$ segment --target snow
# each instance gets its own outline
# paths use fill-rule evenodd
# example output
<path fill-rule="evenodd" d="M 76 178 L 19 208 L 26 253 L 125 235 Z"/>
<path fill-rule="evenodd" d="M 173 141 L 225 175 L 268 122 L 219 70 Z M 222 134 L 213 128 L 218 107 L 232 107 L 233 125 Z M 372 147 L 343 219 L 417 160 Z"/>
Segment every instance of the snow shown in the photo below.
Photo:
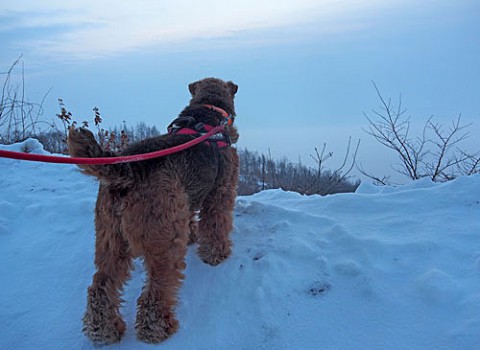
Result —
<path fill-rule="evenodd" d="M 108 347 L 115 349 L 480 349 L 480 175 L 475 175 L 440 184 L 420 180 L 400 187 L 377 187 L 366 183 L 361 185 L 356 193 L 325 196 L 302 196 L 296 193 L 271 190 L 237 199 L 235 212 L 234 251 L 232 257 L 216 268 L 203 264 L 192 246 L 187 257 L 186 279 L 182 288 L 177 313 L 182 328 L 173 337 L 158 345 L 147 345 L 137 341 L 134 333 L 135 303 L 145 278 L 141 261 L 136 261 L 132 278 L 125 289 L 123 313 L 128 329 L 122 342 Z M 0 159 L 0 349 L 95 349 L 81 331 L 87 288 L 93 275 L 94 234 L 93 211 L 97 190 L 96 180 L 81 174 L 74 165 L 47 164 Z M 0 146 L 4 149 L 44 153 L 42 146 L 34 140 L 27 140 L 23 145 Z"/>

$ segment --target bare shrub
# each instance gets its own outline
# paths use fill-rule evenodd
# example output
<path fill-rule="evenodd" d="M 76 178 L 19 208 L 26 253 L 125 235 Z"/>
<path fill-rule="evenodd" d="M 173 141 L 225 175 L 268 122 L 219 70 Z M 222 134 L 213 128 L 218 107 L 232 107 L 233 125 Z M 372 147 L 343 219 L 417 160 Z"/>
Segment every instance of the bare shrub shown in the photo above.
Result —
<path fill-rule="evenodd" d="M 308 192 L 324 195 L 333 193 L 346 192 L 350 192 L 350 186 L 347 186 L 348 190 L 343 187 L 349 183 L 350 175 L 349 175 L 355 166 L 358 151 L 360 144 L 360 138 L 356 144 L 355 149 L 351 152 L 352 141 L 351 136 L 348 141 L 347 147 L 342 164 L 336 169 L 332 171 L 325 169 L 325 162 L 329 159 L 333 157 L 334 153 L 331 151 L 325 154 L 327 145 L 324 143 L 321 153 L 315 147 L 315 155 L 310 155 L 317 165 L 316 175 Z"/>
<path fill-rule="evenodd" d="M 392 150 L 398 155 L 400 162 L 393 170 L 413 180 L 428 177 L 433 181 L 440 182 L 451 180 L 460 175 L 470 175 L 479 171 L 480 152 L 472 153 L 461 149 L 460 145 L 469 135 L 467 129 L 471 126 L 462 124 L 460 115 L 447 128 L 439 123 L 435 123 L 432 116 L 424 124 L 422 133 L 419 137 L 410 135 L 411 128 L 410 117 L 406 115 L 406 110 L 402 105 L 401 95 L 396 106 L 392 104 L 391 99 L 385 100 L 374 82 L 373 84 L 377 95 L 381 103 L 380 110 L 372 110 L 371 115 L 363 113 L 370 126 L 365 131 L 381 144 Z M 366 176 L 372 179 L 378 184 L 388 184 L 388 178 L 372 176 L 360 166 L 359 171 Z"/>
<path fill-rule="evenodd" d="M 46 93 L 40 103 L 32 103 L 26 98 L 24 66 L 21 55 L 10 67 L 6 72 L 0 73 L 3 79 L 0 98 L 0 143 L 9 144 L 22 141 L 41 132 L 42 128 L 51 128 L 51 124 L 41 119 L 43 112 L 43 104 L 49 92 Z M 16 69 L 20 69 L 20 74 L 16 76 Z"/>

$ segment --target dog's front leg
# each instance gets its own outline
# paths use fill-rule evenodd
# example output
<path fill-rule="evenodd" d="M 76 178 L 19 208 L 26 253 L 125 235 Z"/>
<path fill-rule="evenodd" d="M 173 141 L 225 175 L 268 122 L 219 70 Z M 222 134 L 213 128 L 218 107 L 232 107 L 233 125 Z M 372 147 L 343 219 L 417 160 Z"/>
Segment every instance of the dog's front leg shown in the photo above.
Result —
<path fill-rule="evenodd" d="M 212 190 L 203 203 L 199 225 L 197 242 L 199 243 L 198 253 L 201 259 L 206 263 L 214 266 L 219 264 L 229 257 L 231 253 L 231 241 L 229 236 L 233 228 L 233 211 L 235 203 L 238 174 L 238 157 L 234 149 L 230 149 L 222 155 L 222 162 L 226 165 L 223 171 L 223 175 L 218 181 L 216 187 Z"/>
<path fill-rule="evenodd" d="M 229 235 L 233 227 L 233 220 L 231 211 L 224 207 L 224 204 L 219 200 L 213 200 L 206 202 L 202 214 L 202 219 L 199 223 L 199 232 L 197 240 L 199 244 L 198 250 L 198 254 L 203 261 L 208 264 L 214 266 L 218 265 L 230 256 L 232 244 Z M 216 198 L 218 196 L 212 196 Z"/>

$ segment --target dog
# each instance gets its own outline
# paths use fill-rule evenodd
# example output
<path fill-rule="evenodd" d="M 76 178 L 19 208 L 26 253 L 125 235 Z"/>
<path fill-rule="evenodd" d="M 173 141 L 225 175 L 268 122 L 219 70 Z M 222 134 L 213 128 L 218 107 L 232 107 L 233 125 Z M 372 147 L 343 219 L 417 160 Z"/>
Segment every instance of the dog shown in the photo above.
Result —
<path fill-rule="evenodd" d="M 159 343 L 175 333 L 180 327 L 175 315 L 179 289 L 184 278 L 185 260 L 188 244 L 198 243 L 198 254 L 205 263 L 216 266 L 230 256 L 232 244 L 229 235 L 233 227 L 233 211 L 235 202 L 239 168 L 239 161 L 236 149 L 230 146 L 238 141 L 239 134 L 233 123 L 235 116 L 234 97 L 239 87 L 231 81 L 227 82 L 214 78 L 207 78 L 188 85 L 192 96 L 189 104 L 169 126 L 169 133 L 132 144 L 118 155 L 134 155 L 165 149 L 185 143 L 205 132 L 205 128 L 226 124 L 224 130 L 210 139 L 178 153 L 159 158 L 137 162 L 107 165 L 78 165 L 85 174 L 95 176 L 99 181 L 99 190 L 95 210 L 95 228 L 96 232 L 95 255 L 96 272 L 88 289 L 86 313 L 83 318 L 83 332 L 96 344 L 110 344 L 120 341 L 126 330 L 126 325 L 120 314 L 122 289 L 130 274 L 133 258 L 142 257 L 148 278 L 138 299 L 135 328 L 138 340 L 148 343 Z M 74 157 L 108 157 L 117 156 L 113 152 L 102 150 L 91 132 L 84 128 L 71 127 L 67 139 L 69 154 Z"/>

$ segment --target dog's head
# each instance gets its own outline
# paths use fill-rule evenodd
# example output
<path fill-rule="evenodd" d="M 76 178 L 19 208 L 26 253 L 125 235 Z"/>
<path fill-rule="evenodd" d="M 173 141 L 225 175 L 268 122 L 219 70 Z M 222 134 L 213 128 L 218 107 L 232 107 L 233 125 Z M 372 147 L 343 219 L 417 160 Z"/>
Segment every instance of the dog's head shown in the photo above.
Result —
<path fill-rule="evenodd" d="M 232 116 L 235 116 L 234 97 L 238 90 L 238 86 L 230 81 L 226 82 L 222 80 L 214 78 L 206 78 L 190 84 L 189 85 L 189 90 L 192 96 L 190 101 L 190 105 L 199 104 L 209 104 L 223 109 Z M 228 125 L 226 129 L 230 136 L 231 142 L 233 143 L 237 142 L 239 136 L 237 130 L 233 125 Z"/>
<path fill-rule="evenodd" d="M 238 86 L 231 81 L 225 82 L 222 80 L 214 78 L 207 78 L 196 82 L 189 84 L 189 90 L 192 96 L 190 104 L 210 104 L 222 108 L 231 115 L 235 115 L 234 100 L 235 95 L 238 90 Z"/>

